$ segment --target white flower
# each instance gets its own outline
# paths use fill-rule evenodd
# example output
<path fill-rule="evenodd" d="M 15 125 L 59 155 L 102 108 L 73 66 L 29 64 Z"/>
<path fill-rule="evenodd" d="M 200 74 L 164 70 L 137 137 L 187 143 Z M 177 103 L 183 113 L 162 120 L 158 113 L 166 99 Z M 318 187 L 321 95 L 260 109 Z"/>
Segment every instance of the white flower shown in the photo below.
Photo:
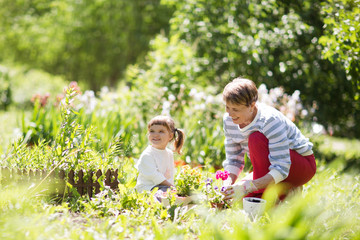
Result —
<path fill-rule="evenodd" d="M 293 94 L 292 93 L 292 98 L 296 100 L 297 101 L 301 100 L 300 99 L 300 91 L 299 90 L 295 90 Z"/>
<path fill-rule="evenodd" d="M 171 95 L 169 95 L 168 99 L 171 103 L 172 102 L 176 100 L 176 98 L 172 93 Z"/>
<path fill-rule="evenodd" d="M 268 92 L 267 88 L 265 84 L 261 84 L 258 88 L 258 91 L 259 95 L 263 95 L 268 93 Z"/>
<path fill-rule="evenodd" d="M 193 88 L 190 90 L 189 96 L 192 97 L 196 94 L 197 94 L 197 90 Z"/>
<path fill-rule="evenodd" d="M 80 102 L 77 106 L 77 109 L 85 108 L 85 112 L 88 114 L 93 112 L 97 104 L 97 99 L 96 99 L 94 91 L 90 90 L 86 90 L 84 94 L 80 95 L 78 95 L 78 98 Z"/>
<path fill-rule="evenodd" d="M 164 101 L 163 104 L 162 109 L 162 113 L 160 114 L 168 116 L 170 115 L 170 111 L 171 103 L 168 101 Z"/>
<path fill-rule="evenodd" d="M 109 93 L 109 88 L 106 86 L 105 86 L 101 88 L 100 92 L 100 96 L 104 95 L 108 93 Z"/>
<path fill-rule="evenodd" d="M 278 87 L 273 89 L 272 89 L 274 94 L 276 98 L 280 98 L 279 97 L 283 96 L 283 94 L 284 92 L 282 88 Z"/>
<path fill-rule="evenodd" d="M 199 104 L 198 104 L 194 106 L 194 109 L 197 110 L 205 110 L 206 109 L 206 105 L 203 103 Z"/>
<path fill-rule="evenodd" d="M 194 100 L 196 101 L 200 101 L 205 98 L 205 93 L 204 92 L 200 92 L 194 95 Z"/>
<path fill-rule="evenodd" d="M 315 122 L 314 122 L 310 125 L 312 125 L 312 131 L 316 134 L 324 133 L 325 131 L 323 126 Z"/>
<path fill-rule="evenodd" d="M 206 97 L 206 104 L 210 104 L 214 103 L 214 97 L 211 95 L 210 95 Z"/>
<path fill-rule="evenodd" d="M 308 111 L 306 109 L 302 109 L 304 110 L 301 110 L 301 115 L 303 116 L 307 116 L 308 115 Z"/>

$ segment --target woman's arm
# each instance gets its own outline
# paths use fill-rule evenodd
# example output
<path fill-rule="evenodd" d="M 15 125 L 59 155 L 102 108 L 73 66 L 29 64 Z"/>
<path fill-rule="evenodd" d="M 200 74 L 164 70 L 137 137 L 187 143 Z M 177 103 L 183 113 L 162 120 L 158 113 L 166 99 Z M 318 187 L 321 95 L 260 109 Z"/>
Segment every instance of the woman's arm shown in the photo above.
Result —
<path fill-rule="evenodd" d="M 273 184 L 275 183 L 274 179 L 269 173 L 262 177 L 258 179 L 254 180 L 253 179 L 253 172 L 251 172 L 243 178 L 242 177 L 241 181 L 249 181 L 249 180 L 253 181 L 254 184 L 257 189 L 261 189 L 265 188 L 271 184 Z"/>
<path fill-rule="evenodd" d="M 230 177 L 232 181 L 232 184 L 234 184 L 240 173 L 243 170 L 244 166 L 244 158 L 245 152 L 240 143 L 236 142 L 233 140 L 234 134 L 231 129 L 231 126 L 227 126 L 232 123 L 232 120 L 227 118 L 225 114 L 224 119 L 223 128 L 225 136 L 225 140 L 224 142 L 225 148 L 226 158 L 223 162 L 223 166 L 225 170 L 226 170 L 230 173 Z M 242 137 L 237 133 L 236 131 L 235 136 L 236 137 Z"/>
<path fill-rule="evenodd" d="M 269 173 L 264 176 L 255 180 L 253 180 L 253 182 L 257 189 L 261 189 L 265 188 L 271 184 L 274 184 L 275 182 L 273 177 L 272 177 Z"/>

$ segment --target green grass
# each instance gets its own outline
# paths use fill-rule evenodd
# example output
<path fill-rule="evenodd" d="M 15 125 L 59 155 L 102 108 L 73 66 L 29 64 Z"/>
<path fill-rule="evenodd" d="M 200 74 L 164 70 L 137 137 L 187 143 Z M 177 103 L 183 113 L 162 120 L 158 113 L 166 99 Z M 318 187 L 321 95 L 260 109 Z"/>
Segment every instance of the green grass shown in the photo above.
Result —
<path fill-rule="evenodd" d="M 120 184 L 119 192 L 105 190 L 96 197 L 90 200 L 86 198 L 77 198 L 59 205 L 51 204 L 49 199 L 42 195 L 43 190 L 39 189 L 35 192 L 31 191 L 34 187 L 22 186 L 0 187 L 0 210 L 1 214 L 0 223 L 0 239 L 7 239 L 240 239 L 347 239 L 359 239 L 360 231 L 359 219 L 360 213 L 360 199 L 359 176 L 348 174 L 340 174 L 338 170 L 320 166 L 319 171 L 312 181 L 306 185 L 301 196 L 297 195 L 280 204 L 272 205 L 271 198 L 267 198 L 269 204 L 265 215 L 252 220 L 243 212 L 241 204 L 235 205 L 230 209 L 219 211 L 201 203 L 190 206 L 172 206 L 167 208 L 154 201 L 151 195 L 136 193 L 131 186 L 132 179 L 136 173 L 132 166 L 133 161 L 131 159 L 123 164 L 127 174 L 125 184 Z"/>

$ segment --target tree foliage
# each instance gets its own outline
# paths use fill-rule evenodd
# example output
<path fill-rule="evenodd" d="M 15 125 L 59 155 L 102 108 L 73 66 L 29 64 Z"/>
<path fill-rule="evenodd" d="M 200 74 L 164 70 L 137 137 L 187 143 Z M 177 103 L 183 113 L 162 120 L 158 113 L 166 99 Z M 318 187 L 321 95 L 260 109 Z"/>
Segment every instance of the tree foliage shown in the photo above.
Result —
<path fill-rule="evenodd" d="M 296 90 L 300 90 L 303 103 L 307 109 L 315 109 L 315 116 L 310 120 L 319 122 L 335 134 L 343 136 L 360 136 L 360 128 L 356 126 L 356 119 L 360 119 L 359 84 L 359 13 L 358 0 L 322 0 L 288 1 L 262 0 L 251 1 L 237 0 L 186 0 L 182 1 L 166 0 L 132 0 L 82 0 L 78 1 L 62 0 L 1 0 L 0 5 L 0 61 L 14 61 L 44 70 L 52 74 L 63 75 L 66 79 L 86 82 L 95 91 L 104 85 L 114 86 L 119 81 L 124 80 L 131 86 L 143 89 L 168 88 L 175 97 L 180 94 L 184 100 L 189 91 L 183 91 L 181 86 L 192 87 L 196 85 L 202 88 L 212 86 L 211 92 L 215 94 L 220 93 L 225 84 L 231 79 L 240 75 L 253 79 L 259 85 L 264 82 L 268 88 L 283 86 L 286 93 L 292 93 Z M 144 104 L 150 105 L 143 95 L 153 95 L 139 91 Z M 162 28 L 166 31 L 160 37 L 154 37 Z M 152 38 L 155 43 L 150 50 L 148 43 Z M 133 65 L 126 70 L 129 63 Z"/>
<path fill-rule="evenodd" d="M 347 78 L 353 82 L 358 91 L 357 95 L 355 96 L 355 100 L 359 100 L 360 96 L 360 60 L 359 56 L 360 50 L 360 0 L 329 0 L 328 4 L 324 4 L 323 10 L 325 34 L 318 41 L 325 47 L 323 51 L 324 57 L 332 62 L 338 61 L 338 62 L 342 63 L 346 70 Z"/>
<path fill-rule="evenodd" d="M 87 82 L 90 88 L 96 90 L 105 85 L 114 86 L 127 65 L 135 62 L 137 58 L 146 52 L 149 40 L 162 29 L 166 30 L 171 11 L 159 4 L 159 0 L 149 0 L 145 2 L 140 0 L 129 1 L 125 0 L 97 0 L 93 1 L 87 0 L 76 1 L 66 0 L 36 0 L 32 1 L 20 0 L 2 0 L 0 4 L 0 30 L 2 34 L 0 41 L 0 61 L 12 59 L 30 66 L 43 69 L 53 74 L 65 75 L 66 79 Z"/>
<path fill-rule="evenodd" d="M 196 56 L 207 60 L 208 64 L 203 66 L 202 71 L 209 79 L 212 84 L 219 86 L 219 92 L 230 79 L 240 75 L 253 79 L 257 84 L 264 83 L 271 88 L 283 85 L 287 93 L 300 90 L 303 102 L 308 109 L 316 108 L 316 116 L 313 120 L 317 121 L 333 132 L 350 136 L 360 135 L 360 129 L 356 127 L 355 120 L 359 118 L 360 104 L 354 100 L 356 91 L 346 77 L 345 69 L 340 63 L 327 61 L 322 56 L 323 47 L 319 43 L 319 39 L 323 34 L 324 19 L 321 14 L 322 8 L 322 2 L 312 0 L 302 1 L 277 1 L 273 0 L 257 1 L 227 0 L 219 2 L 215 0 L 181 1 L 164 0 L 165 3 L 177 7 L 171 22 L 171 34 L 179 34 L 187 43 L 196 45 Z"/>

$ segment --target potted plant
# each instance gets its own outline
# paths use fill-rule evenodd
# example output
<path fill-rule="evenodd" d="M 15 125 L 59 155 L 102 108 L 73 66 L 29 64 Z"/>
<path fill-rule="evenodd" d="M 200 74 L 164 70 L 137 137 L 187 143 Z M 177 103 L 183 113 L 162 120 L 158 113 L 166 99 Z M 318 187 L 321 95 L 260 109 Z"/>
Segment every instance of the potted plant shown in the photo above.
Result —
<path fill-rule="evenodd" d="M 185 197 L 189 196 L 193 193 L 200 189 L 201 184 L 202 174 L 199 169 L 195 168 L 191 168 L 189 165 L 185 165 L 181 167 L 181 171 L 180 172 L 177 176 L 175 180 L 175 184 L 177 193 L 178 196 L 182 196 Z"/>
<path fill-rule="evenodd" d="M 217 171 L 215 174 L 215 179 L 211 178 L 208 178 L 205 182 L 204 193 L 206 197 L 207 202 L 209 203 L 211 207 L 221 209 L 230 207 L 229 202 L 228 202 L 224 200 L 224 195 L 221 193 L 226 190 L 226 186 L 230 185 L 231 184 L 231 180 L 229 177 L 229 172 L 225 170 L 223 171 Z"/>
<path fill-rule="evenodd" d="M 188 165 L 181 166 L 181 170 L 175 179 L 175 188 L 171 189 L 164 193 L 161 197 L 161 201 L 165 206 L 174 205 L 184 205 L 189 204 L 192 200 L 191 194 L 199 190 L 201 185 L 201 181 L 202 175 L 199 169 L 192 168 Z"/>
<path fill-rule="evenodd" d="M 162 193 L 159 197 L 164 206 L 177 205 L 186 205 L 192 202 L 192 196 L 190 195 L 200 190 L 202 183 L 202 174 L 200 170 L 195 168 L 192 168 L 188 165 L 183 165 L 179 173 L 175 179 L 175 188 L 170 189 L 166 192 Z"/>

